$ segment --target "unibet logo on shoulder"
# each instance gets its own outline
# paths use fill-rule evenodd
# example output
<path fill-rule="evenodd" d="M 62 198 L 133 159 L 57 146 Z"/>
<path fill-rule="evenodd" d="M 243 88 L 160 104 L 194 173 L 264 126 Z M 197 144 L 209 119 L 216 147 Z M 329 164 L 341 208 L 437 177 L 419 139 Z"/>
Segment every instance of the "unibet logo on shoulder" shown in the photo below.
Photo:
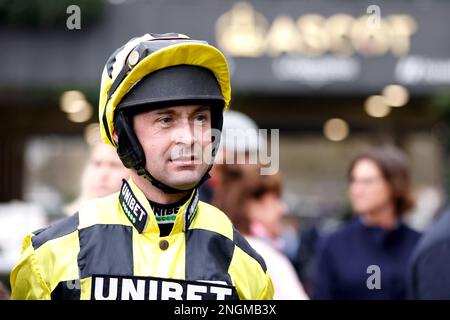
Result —
<path fill-rule="evenodd" d="M 123 183 L 120 191 L 119 200 L 122 209 L 127 217 L 134 226 L 139 232 L 143 231 L 145 227 L 148 215 L 144 207 L 140 204 L 129 185 L 124 179 Z"/>
<path fill-rule="evenodd" d="M 203 281 L 190 281 L 148 277 L 129 277 L 104 275 L 93 275 L 92 280 L 91 299 L 94 300 L 238 300 L 238 296 L 234 287 L 220 284 Z"/>

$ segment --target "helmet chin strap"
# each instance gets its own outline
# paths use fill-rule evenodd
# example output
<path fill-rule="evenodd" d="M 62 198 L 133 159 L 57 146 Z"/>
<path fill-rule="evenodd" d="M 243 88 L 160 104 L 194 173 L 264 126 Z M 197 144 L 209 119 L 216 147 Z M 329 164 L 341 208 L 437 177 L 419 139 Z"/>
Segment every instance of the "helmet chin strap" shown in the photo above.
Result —
<path fill-rule="evenodd" d="M 177 189 L 169 186 L 161 182 L 152 176 L 146 168 L 144 167 L 135 168 L 136 171 L 139 176 L 142 176 L 154 186 L 161 190 L 162 191 L 167 194 L 178 194 L 187 192 L 197 188 L 203 183 L 210 178 L 209 171 L 211 170 L 212 166 L 213 165 L 210 165 L 207 171 L 200 181 L 193 187 L 189 189 L 185 190 Z"/>

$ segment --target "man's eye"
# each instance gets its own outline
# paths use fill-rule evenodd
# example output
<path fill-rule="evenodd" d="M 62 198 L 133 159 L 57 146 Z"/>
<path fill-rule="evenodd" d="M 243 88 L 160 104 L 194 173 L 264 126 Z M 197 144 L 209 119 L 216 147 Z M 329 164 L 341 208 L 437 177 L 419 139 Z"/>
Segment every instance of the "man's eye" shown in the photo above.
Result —
<path fill-rule="evenodd" d="M 207 117 L 204 115 L 198 115 L 195 117 L 195 121 L 199 121 L 202 122 L 206 121 Z"/>
<path fill-rule="evenodd" d="M 171 123 L 172 121 L 173 120 L 169 117 L 165 117 L 160 119 L 160 123 L 164 124 L 162 125 L 167 125 Z"/>

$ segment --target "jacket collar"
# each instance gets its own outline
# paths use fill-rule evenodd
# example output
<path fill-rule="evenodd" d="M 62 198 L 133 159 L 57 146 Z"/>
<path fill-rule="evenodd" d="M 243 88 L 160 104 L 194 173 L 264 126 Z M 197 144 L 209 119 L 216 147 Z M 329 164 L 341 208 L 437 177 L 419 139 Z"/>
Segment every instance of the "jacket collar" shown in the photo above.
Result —
<path fill-rule="evenodd" d="M 119 203 L 121 210 L 135 228 L 140 233 L 147 232 L 159 234 L 159 227 L 155 216 L 149 202 L 141 190 L 137 187 L 131 177 L 127 180 L 129 181 L 123 180 L 122 186 L 119 193 Z M 198 189 L 194 189 L 190 197 L 179 209 L 171 234 L 181 232 L 186 232 L 196 213 L 199 199 L 198 193 Z"/>

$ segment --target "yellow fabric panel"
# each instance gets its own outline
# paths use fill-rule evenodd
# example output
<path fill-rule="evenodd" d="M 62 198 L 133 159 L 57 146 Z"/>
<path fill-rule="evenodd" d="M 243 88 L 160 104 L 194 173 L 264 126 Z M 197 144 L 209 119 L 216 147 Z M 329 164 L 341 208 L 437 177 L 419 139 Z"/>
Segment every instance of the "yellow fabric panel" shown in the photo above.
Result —
<path fill-rule="evenodd" d="M 49 300 L 51 291 L 50 291 L 48 283 L 44 280 L 42 272 L 39 267 L 39 262 L 36 257 L 35 252 L 32 246 L 31 241 L 32 233 L 24 239 L 22 255 L 20 259 L 12 271 L 10 277 L 12 292 L 11 298 L 14 300 L 33 300 L 37 299 L 44 300 Z"/>
<path fill-rule="evenodd" d="M 118 197 L 118 193 L 116 193 L 103 198 L 95 199 L 85 202 L 79 210 L 79 229 L 85 228 L 97 224 L 117 224 L 133 226 L 131 223 L 122 212 L 119 202 Z"/>
<path fill-rule="evenodd" d="M 237 246 L 235 246 L 234 254 L 228 271 L 233 281 L 240 299 L 243 300 L 255 300 L 260 299 L 269 300 L 273 300 L 273 286 L 270 277 L 264 272 L 259 263 Z"/>
<path fill-rule="evenodd" d="M 118 87 L 105 107 L 107 91 L 112 84 L 106 85 L 101 94 L 100 103 L 99 108 L 100 122 L 102 122 L 103 113 L 105 108 L 109 131 L 112 135 L 114 131 L 113 124 L 113 120 L 115 108 L 120 102 L 123 97 L 130 89 L 134 85 L 145 76 L 153 72 L 167 67 L 184 64 L 200 66 L 211 70 L 217 77 L 225 102 L 224 110 L 225 112 L 231 98 L 231 88 L 229 80 L 229 72 L 226 60 L 222 53 L 217 49 L 210 45 L 198 43 L 182 43 L 172 45 L 156 51 L 145 58 L 134 68 L 129 73 Z M 114 145 L 107 137 L 105 129 L 101 124 L 101 134 L 104 141 L 109 144 Z M 111 84 L 114 80 L 114 79 L 110 80 Z"/>
<path fill-rule="evenodd" d="M 60 281 L 74 280 L 79 278 L 77 259 L 78 254 L 80 249 L 79 246 L 78 232 L 75 231 L 67 235 L 48 241 L 37 249 L 35 253 L 40 263 L 39 267 L 43 274 L 50 278 L 45 280 L 49 285 L 50 291 L 53 291 Z"/>
<path fill-rule="evenodd" d="M 90 300 L 91 298 L 91 292 L 92 278 L 90 277 L 83 279 L 80 280 L 81 293 L 80 296 L 80 300 Z"/>
<path fill-rule="evenodd" d="M 257 299 L 258 300 L 273 300 L 274 296 L 274 286 L 269 274 L 267 270 L 265 274 L 266 278 L 266 285 L 264 289 L 262 291 L 260 295 Z"/>
<path fill-rule="evenodd" d="M 185 276 L 185 233 L 178 233 L 164 237 L 159 237 L 159 235 L 154 233 L 145 233 L 139 234 L 134 228 L 133 233 L 133 253 L 134 275 L 137 276 L 147 276 L 178 279 L 184 280 Z M 169 245 L 167 249 L 163 250 L 159 247 L 159 243 L 164 240 L 168 241 Z"/>
<path fill-rule="evenodd" d="M 203 202 L 199 201 L 196 215 L 189 228 L 190 229 L 201 229 L 213 231 L 221 234 L 231 240 L 233 240 L 233 227 L 231 222 L 227 216 L 221 211 L 213 206 Z"/>

